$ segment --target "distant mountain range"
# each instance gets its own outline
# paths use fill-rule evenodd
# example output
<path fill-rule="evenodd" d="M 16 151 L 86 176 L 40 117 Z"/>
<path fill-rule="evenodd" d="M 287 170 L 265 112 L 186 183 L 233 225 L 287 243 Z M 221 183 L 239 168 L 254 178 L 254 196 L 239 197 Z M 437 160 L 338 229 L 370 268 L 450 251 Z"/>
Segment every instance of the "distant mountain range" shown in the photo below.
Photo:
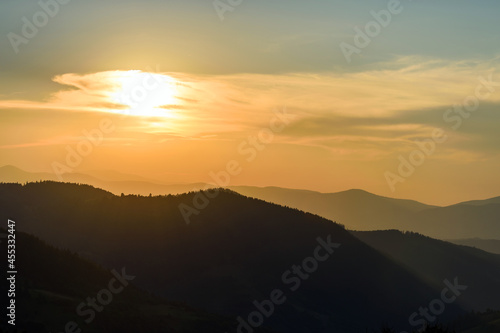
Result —
<path fill-rule="evenodd" d="M 349 229 L 356 230 L 398 229 L 407 230 L 411 227 L 411 222 L 407 220 L 408 215 L 437 207 L 423 204 L 417 201 L 397 199 L 383 197 L 361 190 L 351 190 L 335 193 L 321 193 L 312 191 L 288 189 L 273 187 L 266 187 L 232 186 L 231 189 L 246 196 L 253 197 L 313 213 L 344 225 Z"/>
<path fill-rule="evenodd" d="M 413 233 L 404 233 L 394 230 L 380 231 L 351 232 L 358 238 L 375 249 L 395 260 L 403 266 L 408 268 L 420 278 L 435 287 L 442 285 L 442 281 L 450 277 L 457 277 L 460 282 L 466 285 L 469 292 L 464 291 L 460 298 L 461 304 L 469 304 L 472 309 L 483 311 L 496 308 L 496 299 L 491 295 L 500 295 L 500 256 L 465 246 L 460 246 Z"/>
<path fill-rule="evenodd" d="M 209 328 L 209 332 L 236 332 L 256 309 L 265 309 L 274 292 L 281 291 L 283 302 L 274 305 L 272 312 L 255 332 L 302 332 L 359 332 L 378 328 L 387 322 L 399 330 L 410 330 L 409 317 L 442 295 L 445 280 L 468 286 L 439 316 L 439 322 L 452 322 L 463 328 L 457 332 L 494 332 L 499 313 L 469 315 L 470 311 L 500 310 L 500 261 L 500 256 L 412 233 L 403 233 L 395 230 L 366 232 L 347 231 L 341 226 L 318 216 L 243 196 L 233 191 L 220 189 L 217 196 L 196 214 L 188 226 L 179 210 L 180 205 L 192 205 L 203 192 L 153 197 L 130 195 L 118 196 L 91 186 L 51 182 L 0 185 L 0 220 L 15 219 L 19 230 L 19 264 L 26 268 L 22 276 L 20 299 L 27 306 L 21 309 L 31 321 L 22 323 L 33 332 L 58 329 L 63 321 L 75 316 L 74 309 L 85 295 L 94 295 L 112 275 L 87 261 L 96 262 L 109 270 L 123 267 L 136 277 L 132 286 L 87 332 L 101 332 L 105 326 L 111 331 L 160 332 L 159 327 L 172 327 L 175 332 L 193 332 Z M 51 245 L 76 253 L 88 259 L 84 260 L 70 253 L 52 248 L 23 232 L 35 235 Z M 405 202 L 406 208 L 419 212 L 419 204 Z M 454 321 L 459 315 L 463 316 L 461 321 Z M 144 330 L 143 321 L 150 325 Z"/>
<path fill-rule="evenodd" d="M 134 175 L 121 174 L 110 171 L 94 171 L 87 174 L 79 173 L 65 173 L 62 177 L 64 182 L 86 184 L 105 189 L 115 194 L 119 195 L 122 193 L 127 194 L 154 195 L 177 194 L 200 190 L 207 186 L 214 187 L 203 183 L 173 184 L 165 184 Z M 0 168 L 0 182 L 24 183 L 44 180 L 55 181 L 60 181 L 55 174 L 42 172 L 38 173 L 27 172 L 16 167 L 8 165 Z"/>
<path fill-rule="evenodd" d="M 500 254 L 500 240 L 490 239 L 468 238 L 470 239 L 463 239 L 447 240 L 450 242 L 455 244 L 478 248 L 491 253 Z"/>
<path fill-rule="evenodd" d="M 437 239 L 465 239 L 472 238 L 500 240 L 500 197 L 483 200 L 469 201 L 445 207 L 431 206 L 416 201 L 383 197 L 361 190 L 351 190 L 335 193 L 322 193 L 311 191 L 271 187 L 229 186 L 228 188 L 244 195 L 313 213 L 339 223 L 351 230 L 384 230 L 393 229 L 417 232 Z M 65 181 L 86 184 L 105 189 L 117 195 L 124 194 L 156 195 L 179 194 L 216 186 L 204 183 L 182 184 L 162 184 L 147 180 L 141 180 L 136 176 L 118 174 L 114 175 L 109 172 L 94 172 L 95 175 L 109 178 L 103 179 L 83 174 L 65 174 Z M 23 182 L 39 180 L 56 180 L 54 175 L 47 173 L 30 173 L 11 166 L 0 167 L 0 182 Z M 492 248 L 484 242 L 476 242 L 476 247 L 487 250 Z"/>
<path fill-rule="evenodd" d="M 23 230 L 38 236 L 54 245 L 89 255 L 108 267 L 124 266 L 132 272 L 137 272 L 137 285 L 164 297 L 227 315 L 247 317 L 255 308 L 252 303 L 256 300 L 261 302 L 269 298 L 271 291 L 277 288 L 287 291 L 288 302 L 279 307 L 276 314 L 269 318 L 268 324 L 282 332 L 303 332 L 306 327 L 316 331 L 337 325 L 351 331 L 378 326 L 386 320 L 398 320 L 401 325 L 418 304 L 433 297 L 435 292 L 408 272 L 368 247 L 337 225 L 315 216 L 243 197 L 233 192 L 222 192 L 188 227 L 179 211 L 179 204 L 192 202 L 194 194 L 177 196 L 148 198 L 131 196 L 116 197 L 107 192 L 86 186 L 56 183 L 40 183 L 25 185 L 0 185 L 1 208 L 8 207 L 8 216 L 15 216 Z M 307 281 L 302 282 L 303 287 L 292 293 L 282 279 L 283 273 L 313 254 L 320 236 L 326 240 L 329 235 L 342 247 Z M 370 275 L 375 270 L 387 271 L 385 278 L 380 280 Z M 363 327 L 357 327 L 359 313 L 363 313 Z M 456 307 L 449 312 L 457 315 L 460 308 Z M 6 210 L 2 209 L 2 218 L 6 218 Z"/>
<path fill-rule="evenodd" d="M 186 225 L 178 206 L 193 203 L 198 193 L 159 197 L 119 196 L 85 185 L 46 182 L 25 184 L 0 184 L 0 219 L 15 218 L 20 230 L 33 234 L 55 246 L 81 254 L 109 268 L 124 267 L 136 276 L 134 284 L 158 296 L 233 318 L 240 316 L 247 320 L 258 304 L 265 304 L 278 289 L 287 300 L 276 306 L 264 325 L 278 332 L 357 332 L 379 327 L 384 323 L 391 323 L 399 329 L 410 329 L 408 318 L 422 306 L 441 296 L 443 277 L 452 281 L 455 277 L 471 286 L 457 301 L 447 305 L 439 320 L 444 322 L 473 309 L 500 308 L 500 298 L 484 297 L 486 289 L 497 295 L 500 257 L 480 251 L 422 237 L 414 240 L 401 234 L 389 234 L 388 241 L 393 247 L 385 248 L 359 234 L 352 234 L 337 224 L 314 215 L 245 197 L 225 189 L 194 217 L 191 224 Z M 414 251 L 423 263 L 407 261 L 412 258 Z M 463 260 L 463 266 L 454 265 L 453 260 Z M 483 278 L 486 271 L 490 276 Z"/>
<path fill-rule="evenodd" d="M 239 193 L 249 196 L 314 213 L 344 225 L 349 229 L 362 231 L 394 229 L 421 233 L 431 237 L 443 239 L 478 238 L 491 239 L 500 239 L 500 197 L 490 199 L 467 202 L 445 207 L 426 205 L 416 201 L 388 198 L 372 194 L 362 190 L 352 190 L 336 193 L 325 194 L 311 191 L 286 189 L 273 187 L 258 188 L 257 187 L 230 187 Z"/>

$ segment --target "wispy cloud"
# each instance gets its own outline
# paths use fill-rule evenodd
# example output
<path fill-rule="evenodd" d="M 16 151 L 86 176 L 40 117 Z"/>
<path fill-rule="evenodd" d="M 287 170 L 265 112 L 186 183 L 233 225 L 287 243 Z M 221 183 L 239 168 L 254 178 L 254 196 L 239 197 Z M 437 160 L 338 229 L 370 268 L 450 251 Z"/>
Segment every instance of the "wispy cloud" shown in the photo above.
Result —
<path fill-rule="evenodd" d="M 149 103 L 147 107 L 170 112 L 164 118 L 162 114 L 141 113 L 140 106 L 134 116 L 143 116 L 136 130 L 156 132 L 161 131 L 162 123 L 169 133 L 177 131 L 178 135 L 199 135 L 248 131 L 260 127 L 268 121 L 273 109 L 286 105 L 297 117 L 296 123 L 291 125 L 287 133 L 289 137 L 301 137 L 300 141 L 317 141 L 320 136 L 330 142 L 350 140 L 369 142 L 406 141 L 421 137 L 431 128 L 440 123 L 443 109 L 460 102 L 474 91 L 479 77 L 498 72 L 493 78 L 500 80 L 500 66 L 495 59 L 487 63 L 473 60 L 452 62 L 414 57 L 400 57 L 393 62 L 384 64 L 381 69 L 371 69 L 355 73 L 296 73 L 276 75 L 244 74 L 209 76 L 198 76 L 180 73 L 146 73 L 138 71 L 111 71 L 80 75 L 73 73 L 60 75 L 53 78 L 55 82 L 68 87 L 55 92 L 44 101 L 0 100 L 0 108 L 44 110 L 122 113 L 132 106 L 116 98 L 120 93 L 133 91 L 134 87 L 143 85 L 145 80 L 168 83 L 158 87 L 149 98 L 161 100 L 157 97 L 172 94 L 171 103 Z M 492 95 L 488 102 L 500 102 L 500 93 Z"/>

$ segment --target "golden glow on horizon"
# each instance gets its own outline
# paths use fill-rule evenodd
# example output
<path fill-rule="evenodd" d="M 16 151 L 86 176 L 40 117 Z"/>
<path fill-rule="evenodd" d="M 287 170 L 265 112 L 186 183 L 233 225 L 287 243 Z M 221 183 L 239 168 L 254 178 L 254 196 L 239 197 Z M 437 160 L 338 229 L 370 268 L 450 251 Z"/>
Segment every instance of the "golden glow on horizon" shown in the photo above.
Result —
<path fill-rule="evenodd" d="M 350 188 L 361 188 L 388 196 L 392 195 L 384 177 L 384 172 L 397 170 L 400 156 L 407 157 L 416 147 L 415 140 L 426 140 L 436 128 L 442 128 L 449 137 L 411 178 L 398 188 L 399 195 L 423 201 L 447 204 L 474 198 L 498 195 L 499 180 L 491 180 L 500 166 L 500 156 L 494 148 L 498 138 L 497 129 L 493 125 L 498 119 L 499 89 L 494 90 L 458 131 L 453 128 L 454 123 L 442 119 L 446 111 L 472 94 L 480 82 L 479 76 L 495 85 L 499 78 L 500 65 L 491 66 L 480 62 L 423 61 L 412 57 L 399 60 L 388 69 L 349 73 L 319 73 L 197 75 L 189 73 L 129 70 L 114 70 L 86 73 L 65 73 L 45 79 L 59 84 L 44 93 L 44 98 L 36 97 L 36 85 L 25 88 L 34 92 L 30 99 L 15 94 L 0 96 L 0 128 L 4 134 L 0 144 L 0 164 L 13 164 L 21 167 L 35 163 L 41 169 L 64 157 L 66 145 L 75 148 L 82 138 L 83 129 L 90 132 L 98 128 L 102 119 L 111 119 L 117 129 L 103 137 L 103 143 L 82 163 L 82 168 L 111 169 L 144 175 L 159 174 L 158 178 L 169 183 L 209 181 L 208 173 L 223 169 L 227 161 L 237 160 L 245 169 L 234 181 L 240 184 L 305 188 L 327 192 Z M 295 118 L 279 133 L 275 133 L 271 143 L 262 148 L 250 146 L 247 142 L 268 127 L 277 110 L 284 110 Z M 250 148 L 259 153 L 254 163 L 246 163 Z M 470 175 L 466 180 L 456 182 L 463 173 Z"/>

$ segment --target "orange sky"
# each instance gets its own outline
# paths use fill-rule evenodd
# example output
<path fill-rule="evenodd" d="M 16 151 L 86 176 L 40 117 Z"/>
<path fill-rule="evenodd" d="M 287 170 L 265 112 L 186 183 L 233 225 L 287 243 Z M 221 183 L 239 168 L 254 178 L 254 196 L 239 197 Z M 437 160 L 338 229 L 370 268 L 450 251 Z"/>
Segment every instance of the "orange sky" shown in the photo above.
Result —
<path fill-rule="evenodd" d="M 460 64 L 423 61 L 416 65 L 417 59 L 400 59 L 398 69 L 347 74 L 285 74 L 281 75 L 241 74 L 217 76 L 200 76 L 177 73 L 130 71 L 110 71 L 86 74 L 66 73 L 51 78 L 61 86 L 43 100 L 0 100 L 3 134 L 0 163 L 16 165 L 34 171 L 47 171 L 59 173 L 101 169 L 117 170 L 169 182 L 213 182 L 209 174 L 223 171 L 229 161 L 238 161 L 241 171 L 231 179 L 231 184 L 264 186 L 271 185 L 331 192 L 352 188 L 361 188 L 379 194 L 417 199 L 428 203 L 447 204 L 463 200 L 498 195 L 498 154 L 488 154 L 488 147 L 481 147 L 481 137 L 497 133 L 474 133 L 475 127 L 482 128 L 488 112 L 494 112 L 494 104 L 500 100 L 500 93 L 492 92 L 472 118 L 465 118 L 457 131 L 453 128 L 458 122 L 443 119 L 446 112 L 455 102 L 473 94 L 480 81 L 478 73 L 483 73 L 485 81 L 493 70 L 476 62 L 466 68 Z M 448 140 L 433 143 L 435 148 L 419 162 L 424 154 L 415 153 L 416 164 L 410 175 L 401 175 L 398 169 L 402 158 L 410 163 L 410 155 L 417 150 L 426 151 L 414 142 L 431 140 L 435 129 L 442 129 Z M 388 171 L 399 179 L 390 186 L 386 177 Z M 95 136 L 93 144 L 85 135 Z M 450 83 L 445 86 L 438 84 L 444 80 Z"/>
<path fill-rule="evenodd" d="M 41 10 L 35 2 L 0 2 L 0 28 L 10 36 L 0 41 L 0 165 L 13 165 L 29 171 L 54 172 L 64 178 L 64 173 L 91 170 L 116 170 L 166 182 L 212 182 L 211 175 L 237 163 L 239 172 L 231 178 L 231 185 L 277 186 L 332 192 L 356 188 L 391 197 L 414 199 L 433 204 L 448 204 L 500 195 L 500 135 L 500 77 L 498 21 L 495 11 L 469 3 L 459 6 L 448 0 L 433 5 L 421 2 L 406 3 L 397 19 L 347 61 L 339 45 L 355 42 L 354 28 L 374 19 L 369 12 L 386 3 L 331 1 L 314 4 L 280 0 L 264 4 L 246 2 L 222 18 L 207 1 L 180 1 L 108 2 L 86 1 L 61 6 L 50 22 L 20 44 L 13 44 L 12 36 L 23 34 L 23 18 Z M 481 21 L 474 29 L 456 22 Z"/>

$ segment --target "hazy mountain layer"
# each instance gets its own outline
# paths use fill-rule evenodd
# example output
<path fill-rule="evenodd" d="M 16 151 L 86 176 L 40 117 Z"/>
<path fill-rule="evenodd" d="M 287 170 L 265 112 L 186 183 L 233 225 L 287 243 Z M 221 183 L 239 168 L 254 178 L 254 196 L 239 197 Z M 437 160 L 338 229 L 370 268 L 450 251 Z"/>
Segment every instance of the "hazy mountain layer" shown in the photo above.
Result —
<path fill-rule="evenodd" d="M 223 191 L 206 203 L 200 193 L 161 197 L 116 196 L 89 186 L 55 183 L 32 183 L 24 186 L 13 184 L 0 184 L 0 203 L 2 219 L 15 219 L 19 228 L 39 236 L 50 243 L 88 256 L 110 268 L 123 266 L 136 276 L 136 284 L 158 295 L 217 313 L 252 320 L 251 313 L 271 299 L 277 300 L 271 313 L 262 323 L 282 332 L 355 332 L 390 322 L 401 328 L 409 328 L 408 317 L 423 305 L 440 296 L 443 286 L 431 287 L 413 273 L 362 242 L 338 225 L 313 215 L 244 197 L 233 192 Z M 189 226 L 185 221 L 179 209 L 180 204 L 198 207 L 198 214 L 193 215 Z M 447 306 L 446 312 L 442 314 L 442 320 L 452 319 L 462 311 L 459 302 Z"/>
<path fill-rule="evenodd" d="M 500 294 L 500 255 L 493 254 L 469 247 L 457 245 L 412 233 L 404 233 L 394 230 L 385 231 L 353 232 L 356 237 L 408 268 L 425 281 L 434 286 L 442 285 L 444 279 L 457 278 L 460 283 L 467 286 L 467 290 L 463 291 L 458 301 L 469 310 L 484 311 L 488 309 L 500 310 L 500 299 L 496 296 Z"/>
<path fill-rule="evenodd" d="M 474 238 L 471 238 L 467 239 L 463 239 L 447 240 L 450 242 L 459 245 L 463 245 L 477 248 L 482 250 L 485 251 L 496 254 L 500 254 L 500 240 L 484 239 Z"/>
<path fill-rule="evenodd" d="M 344 225 L 350 230 L 374 230 L 393 229 L 418 232 L 434 238 L 445 239 L 479 238 L 500 240 L 500 197 L 483 200 L 470 201 L 446 207 L 428 205 L 415 201 L 389 198 L 380 196 L 361 190 L 351 190 L 335 193 L 322 193 L 311 191 L 268 187 L 234 186 L 229 188 L 244 195 L 313 213 Z M 67 181 L 88 184 L 105 189 L 117 195 L 123 194 L 156 195 L 179 194 L 214 186 L 202 183 L 188 184 L 161 184 L 148 181 L 134 180 L 126 180 L 126 175 L 109 176 L 109 172 L 93 172 L 98 176 L 108 178 L 102 179 L 83 174 L 65 174 L 63 178 Z M 29 173 L 11 166 L 0 167 L 0 181 L 21 182 L 40 180 L 57 180 L 54 174 L 46 173 Z"/>

